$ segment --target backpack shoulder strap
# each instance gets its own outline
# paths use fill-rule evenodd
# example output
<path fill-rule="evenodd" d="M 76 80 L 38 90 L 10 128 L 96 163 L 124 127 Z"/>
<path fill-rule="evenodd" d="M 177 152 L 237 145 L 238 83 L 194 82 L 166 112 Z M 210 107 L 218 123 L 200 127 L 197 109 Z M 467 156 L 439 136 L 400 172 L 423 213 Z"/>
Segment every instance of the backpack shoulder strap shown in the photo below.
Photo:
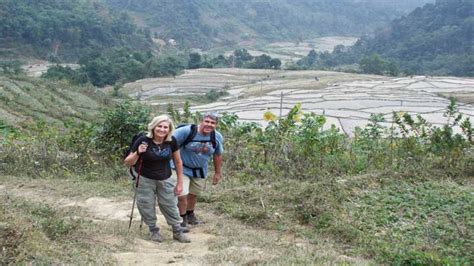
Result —
<path fill-rule="evenodd" d="M 193 140 L 197 133 L 197 126 L 195 124 L 191 124 L 190 127 L 190 132 L 184 141 L 180 146 L 181 147 L 179 148 L 184 147 Z"/>
<path fill-rule="evenodd" d="M 216 133 L 214 129 L 211 133 L 210 138 L 213 148 L 216 149 L 217 145 L 216 138 Z"/>

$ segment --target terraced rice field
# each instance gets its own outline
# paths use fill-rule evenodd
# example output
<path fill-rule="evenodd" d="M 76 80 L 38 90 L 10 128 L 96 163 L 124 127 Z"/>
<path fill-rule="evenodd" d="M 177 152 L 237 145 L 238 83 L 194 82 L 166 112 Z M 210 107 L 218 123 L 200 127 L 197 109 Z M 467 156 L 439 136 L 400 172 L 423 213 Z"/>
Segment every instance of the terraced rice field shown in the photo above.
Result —
<path fill-rule="evenodd" d="M 167 103 L 164 99 L 176 101 L 185 95 L 206 93 L 212 89 L 227 90 L 231 95 L 216 102 L 192 107 L 192 111 L 213 111 L 234 113 L 242 120 L 264 124 L 263 115 L 268 109 L 276 114 L 286 115 L 295 104 L 301 103 L 303 111 L 324 114 L 328 119 L 327 128 L 333 124 L 350 136 L 356 127 L 366 125 L 371 114 L 383 114 L 387 126 L 391 125 L 393 112 L 407 112 L 411 114 L 421 114 L 429 123 L 440 126 L 448 121 L 444 114 L 449 103 L 448 97 L 453 95 L 459 98 L 459 111 L 465 116 L 474 119 L 474 79 L 468 78 L 416 76 L 412 77 L 392 78 L 379 76 L 317 71 L 292 71 L 229 69 L 200 69 L 187 72 L 183 75 L 175 78 L 143 80 L 125 85 L 131 96 L 139 97 L 153 105 Z"/>

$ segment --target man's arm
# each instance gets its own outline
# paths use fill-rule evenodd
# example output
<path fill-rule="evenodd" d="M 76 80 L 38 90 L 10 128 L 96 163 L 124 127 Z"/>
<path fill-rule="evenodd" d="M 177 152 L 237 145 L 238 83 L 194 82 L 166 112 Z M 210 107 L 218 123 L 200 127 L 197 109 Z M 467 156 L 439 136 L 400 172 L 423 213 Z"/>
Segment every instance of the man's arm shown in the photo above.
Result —
<path fill-rule="evenodd" d="M 221 178 L 222 157 L 222 154 L 214 154 L 213 157 L 214 166 L 215 172 L 213 177 L 212 184 L 215 185 L 218 183 Z"/>

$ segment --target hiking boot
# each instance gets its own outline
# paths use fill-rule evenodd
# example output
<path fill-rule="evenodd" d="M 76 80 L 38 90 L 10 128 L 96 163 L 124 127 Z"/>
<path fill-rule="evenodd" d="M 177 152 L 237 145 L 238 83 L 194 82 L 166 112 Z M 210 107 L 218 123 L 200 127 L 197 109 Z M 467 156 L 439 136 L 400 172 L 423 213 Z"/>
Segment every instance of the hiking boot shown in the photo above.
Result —
<path fill-rule="evenodd" d="M 187 214 L 183 214 L 185 215 L 179 215 L 181 216 L 183 220 L 181 224 L 182 227 L 187 227 L 188 225 Z"/>
<path fill-rule="evenodd" d="M 185 243 L 189 243 L 192 241 L 183 233 L 185 232 L 179 232 L 177 233 L 173 233 L 173 239 L 177 240 L 178 242 Z"/>
<path fill-rule="evenodd" d="M 181 224 L 177 224 L 172 226 L 173 235 L 173 239 L 177 240 L 178 242 L 185 243 L 189 243 L 191 242 L 189 238 L 184 234 L 184 230 L 185 231 L 183 227 L 181 227 Z M 189 228 L 187 228 L 188 230 L 189 233 Z"/>
<path fill-rule="evenodd" d="M 194 213 L 189 213 L 185 216 L 187 216 L 187 220 L 188 224 L 193 225 L 199 225 L 204 224 L 204 221 L 197 219 L 197 218 Z"/>
<path fill-rule="evenodd" d="M 151 234 L 150 239 L 155 242 L 163 242 L 163 238 L 161 234 L 160 235 L 159 230 L 155 230 L 151 231 Z"/>
<path fill-rule="evenodd" d="M 186 226 L 183 226 L 181 223 L 180 225 L 183 233 L 189 233 L 190 231 L 190 227 Z"/>

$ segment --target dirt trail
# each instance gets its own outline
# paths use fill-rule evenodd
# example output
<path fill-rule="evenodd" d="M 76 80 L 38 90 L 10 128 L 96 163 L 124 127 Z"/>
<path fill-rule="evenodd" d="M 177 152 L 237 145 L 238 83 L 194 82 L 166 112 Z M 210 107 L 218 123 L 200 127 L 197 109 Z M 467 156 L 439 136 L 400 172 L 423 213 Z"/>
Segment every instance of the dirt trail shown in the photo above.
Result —
<path fill-rule="evenodd" d="M 203 257 L 210 253 L 208 245 L 209 241 L 217 236 L 205 232 L 205 226 L 192 228 L 192 233 L 187 234 L 193 243 L 187 244 L 179 243 L 173 240 L 170 228 L 166 223 L 164 218 L 157 207 L 158 220 L 158 224 L 165 238 L 164 243 L 156 243 L 146 239 L 147 226 L 144 224 L 142 230 L 138 229 L 141 219 L 138 210 L 135 205 L 132 230 L 139 230 L 144 239 L 137 238 L 133 239 L 133 243 L 130 251 L 119 251 L 112 254 L 119 265 L 167 265 L 171 263 L 174 265 L 204 265 Z M 0 193 L 10 195 L 16 197 L 21 197 L 34 202 L 40 202 L 50 204 L 55 207 L 79 207 L 84 209 L 89 219 L 97 223 L 112 221 L 122 221 L 125 228 L 127 226 L 130 218 L 132 200 L 123 200 L 111 198 L 96 197 L 92 197 L 85 199 L 74 199 L 61 197 L 54 192 L 36 185 L 21 185 L 14 187 L 7 187 L 0 184 Z M 120 240 L 108 238 L 105 242 L 117 242 Z M 121 236 L 115 236 L 110 238 L 116 238 Z"/>
<path fill-rule="evenodd" d="M 172 233 L 164 218 L 157 208 L 158 222 L 165 240 L 161 243 L 156 243 L 148 240 L 148 231 L 145 225 L 140 229 L 140 215 L 135 207 L 131 233 L 127 234 L 127 229 L 132 202 L 132 198 L 118 197 L 112 197 L 84 196 L 82 192 L 76 188 L 76 183 L 68 181 L 59 185 L 57 180 L 52 181 L 33 179 L 11 179 L 6 182 L 0 183 L 0 194 L 49 205 L 53 208 L 77 207 L 82 218 L 93 221 L 100 228 L 109 227 L 108 233 L 99 233 L 94 237 L 95 241 L 109 247 L 110 253 L 118 265 L 220 265 L 224 264 L 241 265 L 253 265 L 275 262 L 279 264 L 292 264 L 296 261 L 313 264 L 350 264 L 365 265 L 369 263 L 364 259 L 348 257 L 340 254 L 331 244 L 323 240 L 319 244 L 311 243 L 294 235 L 283 232 L 268 230 L 261 230 L 250 227 L 230 218 L 216 215 L 201 208 L 201 217 L 206 221 L 205 225 L 193 227 L 188 235 L 192 242 L 188 244 L 179 243 L 172 239 Z M 112 226 L 113 233 L 109 233 Z"/>

